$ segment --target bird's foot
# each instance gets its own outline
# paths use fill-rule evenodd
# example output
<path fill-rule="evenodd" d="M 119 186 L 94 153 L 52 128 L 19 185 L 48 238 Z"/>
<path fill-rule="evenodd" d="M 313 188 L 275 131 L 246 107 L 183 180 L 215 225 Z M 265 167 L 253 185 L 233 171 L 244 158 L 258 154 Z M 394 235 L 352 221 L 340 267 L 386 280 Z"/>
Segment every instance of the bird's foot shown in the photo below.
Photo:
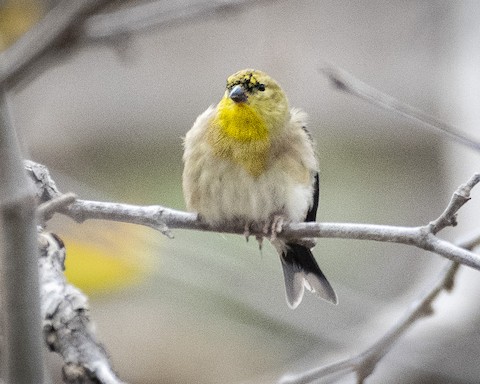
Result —
<path fill-rule="evenodd" d="M 255 227 L 254 223 L 250 222 L 246 222 L 244 226 L 244 231 L 243 233 L 246 240 L 248 242 L 251 235 L 255 236 L 255 238 L 257 241 L 259 245 L 259 249 L 261 252 L 263 244 L 263 239 L 265 235 L 263 232 L 259 234 L 255 228 Z M 253 227 L 253 235 L 252 232 L 252 225 Z"/>
<path fill-rule="evenodd" d="M 270 239 L 271 241 L 276 239 L 278 234 L 283 230 L 283 225 L 285 222 L 285 217 L 282 215 L 274 215 L 271 221 L 266 223 L 264 226 L 263 231 L 266 236 L 270 233 Z"/>

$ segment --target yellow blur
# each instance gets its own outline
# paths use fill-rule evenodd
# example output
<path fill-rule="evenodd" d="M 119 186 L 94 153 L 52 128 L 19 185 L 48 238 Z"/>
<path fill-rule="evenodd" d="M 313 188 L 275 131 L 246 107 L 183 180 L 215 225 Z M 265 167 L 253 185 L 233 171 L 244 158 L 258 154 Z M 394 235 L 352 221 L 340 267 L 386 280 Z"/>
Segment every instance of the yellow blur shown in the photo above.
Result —
<path fill-rule="evenodd" d="M 65 243 L 66 249 L 65 274 L 69 282 L 76 286 L 89 295 L 99 295 L 108 294 L 140 283 L 152 272 L 154 257 L 153 236 L 147 229 L 125 224 L 88 221 L 80 225 L 74 224 L 57 232 Z"/>
<path fill-rule="evenodd" d="M 41 2 L 37 1 L 25 0 L 21 1 L 15 0 L 0 2 L 0 52 L 9 46 L 19 37 L 31 28 L 42 16 L 44 11 Z"/>

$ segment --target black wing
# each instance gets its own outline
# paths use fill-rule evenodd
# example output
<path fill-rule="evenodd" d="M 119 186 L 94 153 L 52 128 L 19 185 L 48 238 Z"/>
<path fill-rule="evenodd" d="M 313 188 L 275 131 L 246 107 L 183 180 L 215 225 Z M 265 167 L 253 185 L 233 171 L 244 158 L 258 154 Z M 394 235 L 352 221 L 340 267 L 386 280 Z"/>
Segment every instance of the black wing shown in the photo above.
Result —
<path fill-rule="evenodd" d="M 316 217 L 319 201 L 319 174 L 320 173 L 316 172 L 314 178 L 314 190 L 313 203 L 309 210 L 305 219 L 306 222 L 312 222 L 316 221 Z"/>

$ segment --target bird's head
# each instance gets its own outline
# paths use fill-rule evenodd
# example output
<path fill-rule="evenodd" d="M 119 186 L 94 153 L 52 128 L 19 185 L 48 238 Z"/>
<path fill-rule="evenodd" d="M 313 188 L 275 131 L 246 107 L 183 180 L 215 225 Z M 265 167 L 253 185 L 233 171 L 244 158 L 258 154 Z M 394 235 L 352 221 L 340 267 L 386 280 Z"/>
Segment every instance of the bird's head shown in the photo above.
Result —
<path fill-rule="evenodd" d="M 252 121 L 258 120 L 265 125 L 270 134 L 275 134 L 275 131 L 283 127 L 289 115 L 289 111 L 287 98 L 284 92 L 278 83 L 268 75 L 261 71 L 250 69 L 244 69 L 228 77 L 225 94 L 219 106 L 230 114 L 235 115 L 242 120 L 241 116 L 246 117 L 250 115 Z"/>

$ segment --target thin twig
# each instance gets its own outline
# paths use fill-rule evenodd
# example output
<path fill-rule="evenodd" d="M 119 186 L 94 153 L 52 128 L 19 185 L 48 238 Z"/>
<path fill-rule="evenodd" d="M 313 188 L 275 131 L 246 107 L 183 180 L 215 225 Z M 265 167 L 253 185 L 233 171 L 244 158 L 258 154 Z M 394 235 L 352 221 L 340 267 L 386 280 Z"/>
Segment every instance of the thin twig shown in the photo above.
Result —
<path fill-rule="evenodd" d="M 414 107 L 400 101 L 378 90 L 359 80 L 352 75 L 341 69 L 331 66 L 325 66 L 319 70 L 325 74 L 336 88 L 347 93 L 362 99 L 372 104 L 390 111 L 393 111 L 405 117 L 422 123 L 437 132 L 459 143 L 480 152 L 480 143 L 474 139 L 469 137 L 464 133 L 459 132 L 458 129 L 437 119 Z"/>
<path fill-rule="evenodd" d="M 40 255 L 38 262 L 40 278 L 40 293 L 41 311 L 45 340 L 50 349 L 60 354 L 64 361 L 63 376 L 66 383 L 83 383 L 122 384 L 113 371 L 104 348 L 96 339 L 93 324 L 89 317 L 88 299 L 83 293 L 67 282 L 63 273 L 64 269 L 65 249 L 62 241 L 55 235 L 45 232 L 39 233 Z"/>
<path fill-rule="evenodd" d="M 449 262 L 444 268 L 437 278 L 426 291 L 417 297 L 399 320 L 391 329 L 369 348 L 355 356 L 337 362 L 296 374 L 289 374 L 285 375 L 279 380 L 279 384 L 305 384 L 333 374 L 345 373 L 344 374 L 355 372 L 357 376 L 357 383 L 360 384 L 371 374 L 379 362 L 391 348 L 396 341 L 418 320 L 425 317 L 433 314 L 432 303 L 442 291 L 450 291 L 453 289 L 454 279 L 459 268 L 459 264 L 455 262 Z M 480 244 L 480 235 L 478 232 L 459 242 L 458 246 L 466 250 L 471 250 Z"/>
<path fill-rule="evenodd" d="M 480 180 L 480 174 L 476 174 L 466 183 L 461 185 L 455 192 L 453 196 L 445 210 L 439 218 L 429 224 L 430 230 L 433 234 L 439 233 L 438 232 L 448 226 L 457 226 L 456 218 L 456 214 L 461 207 L 470 200 L 470 193 L 472 189 Z"/>

